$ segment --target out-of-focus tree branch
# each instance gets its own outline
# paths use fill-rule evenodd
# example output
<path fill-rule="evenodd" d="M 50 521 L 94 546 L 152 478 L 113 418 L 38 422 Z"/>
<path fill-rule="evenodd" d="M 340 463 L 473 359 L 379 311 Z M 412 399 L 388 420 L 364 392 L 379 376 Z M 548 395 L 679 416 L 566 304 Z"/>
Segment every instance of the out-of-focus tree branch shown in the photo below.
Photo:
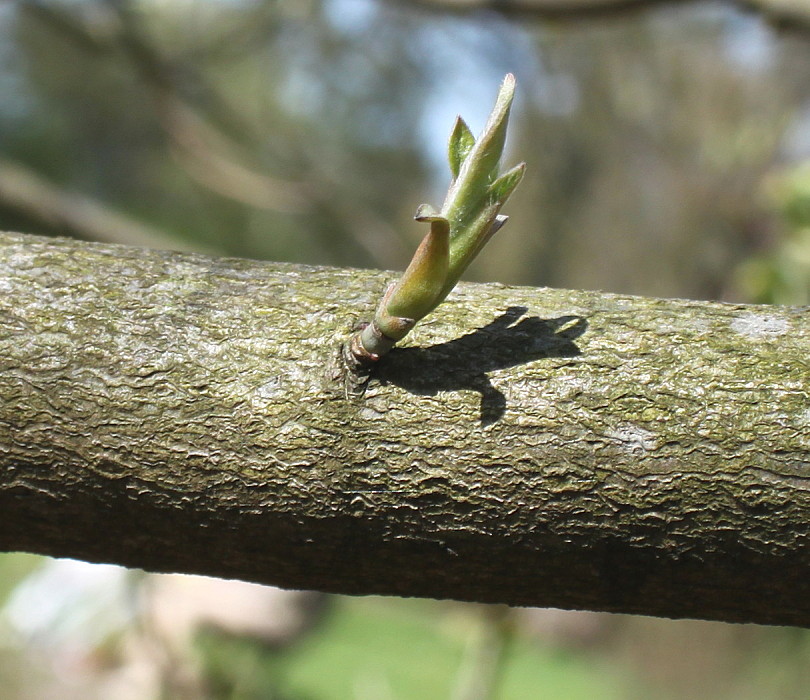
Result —
<path fill-rule="evenodd" d="M 414 0 L 410 4 L 425 9 L 445 13 L 467 13 L 481 10 L 494 12 L 507 16 L 531 19 L 558 19 L 567 18 L 575 19 L 598 15 L 607 15 L 628 10 L 667 3 L 683 2 L 695 0 Z M 386 0 L 400 4 L 400 0 Z"/>
<path fill-rule="evenodd" d="M 567 19 L 575 20 L 590 17 L 606 17 L 658 5 L 694 3 L 700 0 L 411 0 L 408 4 L 432 11 L 462 13 L 479 10 L 493 11 L 503 15 L 531 19 Z M 802 0 L 733 0 L 740 6 L 762 14 L 779 26 L 806 30 L 810 29 L 810 4 Z M 401 4 L 402 0 L 385 0 Z"/>
<path fill-rule="evenodd" d="M 354 241 L 377 264 L 384 267 L 397 266 L 407 255 L 406 247 L 391 226 L 367 208 L 344 205 L 335 185 L 322 176 L 306 149 L 289 142 L 285 144 L 298 170 L 306 174 L 306 179 L 294 180 L 272 176 L 245 162 L 250 161 L 245 144 L 254 144 L 260 141 L 238 110 L 234 110 L 217 90 L 192 68 L 166 56 L 155 43 L 130 4 L 106 2 L 98 6 L 102 13 L 102 31 L 98 30 L 77 13 L 48 3 L 34 2 L 29 11 L 83 48 L 95 51 L 122 52 L 152 92 L 155 115 L 168 139 L 170 152 L 175 161 L 191 179 L 212 192 L 251 208 L 268 210 L 286 214 L 312 214 L 318 211 L 334 221 L 344 222 Z M 201 97 L 193 102 L 185 96 L 180 77 L 192 82 Z M 323 247 L 327 249 L 335 244 L 330 231 L 324 231 Z M 261 13 L 265 23 L 268 10 L 264 8 Z"/>
<path fill-rule="evenodd" d="M 0 205 L 26 216 L 60 232 L 95 241 L 126 244 L 153 248 L 186 251 L 211 252 L 207 247 L 175 238 L 168 233 L 132 219 L 98 202 L 77 193 L 65 191 L 50 183 L 31 170 L 18 163 L 0 158 Z"/>
<path fill-rule="evenodd" d="M 161 122 L 171 140 L 171 153 L 186 173 L 201 185 L 225 197 L 255 208 L 272 210 L 284 213 L 304 213 L 312 208 L 313 190 L 304 182 L 299 183 L 269 176 L 242 165 L 238 160 L 227 155 L 234 145 L 225 136 L 185 103 L 166 93 L 160 110 Z"/>
<path fill-rule="evenodd" d="M 200 184 L 212 191 L 251 207 L 293 214 L 310 213 L 321 208 L 333 219 L 349 222 L 353 240 L 380 265 L 396 264 L 397 235 L 384 236 L 368 235 L 364 232 L 391 229 L 386 223 L 367 210 L 359 215 L 355 207 L 347 208 L 342 204 L 333 184 L 320 177 L 314 162 L 310 162 L 305 149 L 295 148 L 296 161 L 308 174 L 308 181 L 292 181 L 273 177 L 244 165 L 235 153 L 238 145 L 182 97 L 172 76 L 179 71 L 161 56 L 157 48 L 132 14 L 125 7 L 117 5 L 123 43 L 133 61 L 155 91 L 158 114 L 161 123 L 171 141 L 172 154 L 187 174 Z M 212 87 L 206 84 L 204 92 L 219 108 L 217 113 L 234 114 Z M 333 242 L 325 239 L 324 246 L 328 248 Z M 203 80 L 197 75 L 196 83 L 204 84 Z M 245 124 L 239 131 L 250 132 Z"/>
<path fill-rule="evenodd" d="M 155 98 L 154 103 L 159 121 L 170 140 L 172 153 L 183 168 L 195 181 L 222 195 L 251 206 L 285 212 L 301 212 L 308 208 L 308 199 L 301 185 L 263 174 L 242 165 L 233 154 L 235 143 L 181 96 L 174 74 L 178 71 L 162 58 L 140 28 L 128 5 L 111 4 L 99 27 L 98 16 L 91 25 L 75 13 L 48 3 L 34 2 L 26 10 L 85 50 L 104 53 L 122 49 L 144 81 L 152 88 Z M 205 86 L 206 105 L 229 123 L 239 122 L 236 129 L 243 132 L 248 128 L 219 98 L 214 90 Z"/>

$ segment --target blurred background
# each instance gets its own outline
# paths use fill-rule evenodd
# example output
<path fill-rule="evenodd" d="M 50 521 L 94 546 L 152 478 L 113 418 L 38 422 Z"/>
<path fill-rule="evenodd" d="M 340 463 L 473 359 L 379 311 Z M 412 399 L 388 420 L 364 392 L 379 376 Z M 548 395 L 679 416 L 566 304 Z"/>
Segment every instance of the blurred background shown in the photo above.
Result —
<path fill-rule="evenodd" d="M 0 229 L 281 261 L 402 269 L 424 231 L 410 218 L 420 202 L 440 204 L 449 178 L 443 152 L 456 112 L 480 131 L 504 73 L 515 72 L 519 86 L 505 165 L 526 160 L 529 173 L 506 208 L 511 220 L 466 279 L 744 302 L 810 304 L 810 6 L 792 2 L 790 21 L 709 1 L 590 13 L 542 12 L 543 0 L 485 3 L 469 0 L 33 0 L 0 3 Z M 685 698 L 804 700 L 810 696 L 810 631 L 416 600 L 345 598 L 194 577 L 154 575 L 20 554 L 0 555 L 0 696 L 4 700 L 177 698 L 319 700 Z"/>

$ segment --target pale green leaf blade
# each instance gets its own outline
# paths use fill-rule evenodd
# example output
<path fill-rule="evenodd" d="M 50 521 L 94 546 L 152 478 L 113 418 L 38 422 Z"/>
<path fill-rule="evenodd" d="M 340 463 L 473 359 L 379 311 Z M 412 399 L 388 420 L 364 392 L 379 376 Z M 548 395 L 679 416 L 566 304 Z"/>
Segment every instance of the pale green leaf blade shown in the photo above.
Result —
<path fill-rule="evenodd" d="M 458 175 L 450 187 L 441 212 L 454 224 L 463 226 L 464 222 L 476 216 L 476 209 L 488 194 L 489 185 L 497 178 L 499 162 L 504 146 L 509 115 L 515 91 L 515 80 L 513 74 L 507 74 L 501 86 L 493 109 L 481 135 L 475 142 L 460 167 Z"/>
<path fill-rule="evenodd" d="M 457 178 L 463 163 L 475 144 L 475 139 L 469 127 L 460 115 L 458 116 L 451 133 L 448 148 L 448 158 L 453 180 Z"/>
<path fill-rule="evenodd" d="M 525 172 L 526 163 L 520 163 L 501 175 L 490 184 L 489 190 L 491 201 L 500 203 L 502 205 L 506 201 L 522 179 Z"/>

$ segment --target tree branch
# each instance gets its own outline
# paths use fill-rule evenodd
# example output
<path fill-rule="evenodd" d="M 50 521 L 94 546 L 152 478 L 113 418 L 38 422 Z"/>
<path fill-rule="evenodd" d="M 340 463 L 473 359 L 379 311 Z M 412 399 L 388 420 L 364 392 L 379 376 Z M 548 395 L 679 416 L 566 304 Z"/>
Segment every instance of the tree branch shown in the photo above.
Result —
<path fill-rule="evenodd" d="M 361 396 L 347 393 L 338 348 L 358 320 L 367 319 L 390 274 L 230 260 L 0 233 L 0 547 L 164 571 L 196 573 L 344 593 L 420 596 L 776 624 L 810 625 L 810 315 L 807 308 L 745 306 L 491 285 L 463 285 L 412 335 L 411 346 L 392 350 Z"/>
<path fill-rule="evenodd" d="M 695 4 L 700 0 L 411 0 L 408 4 L 432 12 L 466 14 L 478 11 L 494 12 L 504 16 L 529 19 L 563 21 L 567 20 L 576 21 L 592 18 L 604 19 L 623 16 L 627 14 L 663 5 Z M 810 10 L 801 0 L 731 0 L 739 7 L 762 15 L 772 23 L 782 28 L 805 32 L 810 28 Z M 389 3 L 402 4 L 402 0 L 385 0 Z"/>
<path fill-rule="evenodd" d="M 508 17 L 542 20 L 578 20 L 594 17 L 601 18 L 620 15 L 629 11 L 635 11 L 658 5 L 693 2 L 697 0 L 411 0 L 410 4 L 431 12 L 463 14 L 479 11 L 493 12 Z M 389 3 L 402 4 L 402 0 L 385 0 Z"/>

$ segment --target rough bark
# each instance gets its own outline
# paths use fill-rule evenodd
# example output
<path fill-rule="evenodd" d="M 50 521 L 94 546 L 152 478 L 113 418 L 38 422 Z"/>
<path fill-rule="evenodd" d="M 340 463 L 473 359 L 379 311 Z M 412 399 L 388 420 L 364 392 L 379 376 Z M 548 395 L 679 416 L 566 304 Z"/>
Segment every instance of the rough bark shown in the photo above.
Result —
<path fill-rule="evenodd" d="M 281 265 L 0 233 L 0 548 L 345 593 L 417 596 L 810 626 L 810 316 L 807 309 L 637 298 L 587 292 L 464 284 L 379 367 L 363 395 L 350 392 L 341 371 L 339 347 L 358 319 L 367 318 L 390 275 L 380 272 Z"/>

